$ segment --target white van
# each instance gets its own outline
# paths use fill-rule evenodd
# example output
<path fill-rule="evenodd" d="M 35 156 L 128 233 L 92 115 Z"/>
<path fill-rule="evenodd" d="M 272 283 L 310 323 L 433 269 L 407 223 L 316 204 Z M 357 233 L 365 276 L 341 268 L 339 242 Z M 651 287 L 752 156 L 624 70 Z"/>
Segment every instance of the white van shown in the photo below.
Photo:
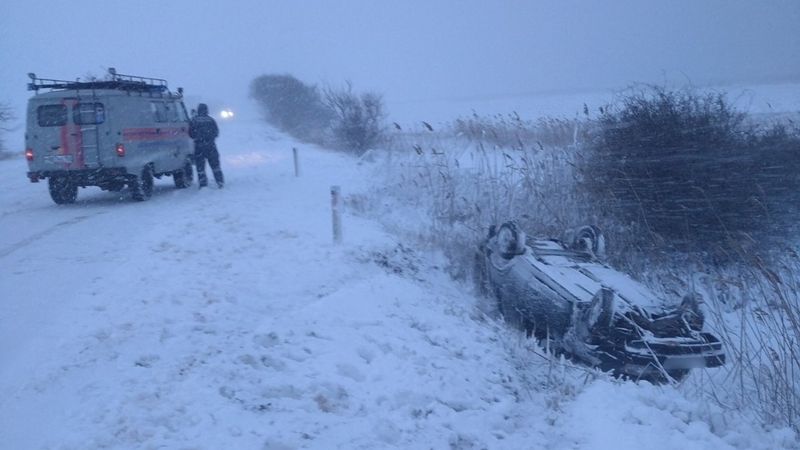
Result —
<path fill-rule="evenodd" d="M 166 175 L 171 176 L 177 189 L 191 186 L 193 176 L 192 161 L 193 143 L 188 134 L 189 119 L 182 99 L 182 87 L 176 92 L 169 91 L 166 80 L 118 74 L 112 67 L 107 80 L 79 81 L 67 81 L 37 78 L 34 74 L 29 74 L 31 81 L 27 88 L 37 94 L 29 99 L 26 118 L 25 152 L 29 170 L 27 175 L 31 182 L 47 179 L 51 198 L 58 204 L 74 203 L 78 187 L 97 186 L 104 190 L 118 191 L 127 186 L 133 199 L 141 202 L 152 195 L 154 179 Z"/>

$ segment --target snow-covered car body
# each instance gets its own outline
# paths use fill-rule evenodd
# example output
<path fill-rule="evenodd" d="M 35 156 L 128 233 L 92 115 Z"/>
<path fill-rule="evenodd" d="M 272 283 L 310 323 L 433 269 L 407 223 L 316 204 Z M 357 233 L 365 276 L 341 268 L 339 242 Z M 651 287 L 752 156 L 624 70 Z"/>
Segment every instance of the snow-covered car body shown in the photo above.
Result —
<path fill-rule="evenodd" d="M 595 227 L 583 227 L 562 240 L 548 239 L 528 239 L 512 222 L 490 230 L 489 237 L 480 244 L 476 262 L 480 285 L 497 300 L 498 308 L 506 321 L 552 343 L 566 353 L 586 364 L 626 377 L 656 381 L 683 378 L 692 368 L 721 366 L 725 359 L 721 343 L 711 334 L 702 331 L 704 317 L 693 295 L 687 295 L 679 305 L 673 305 L 630 277 L 601 262 L 600 257 L 604 250 L 604 238 Z"/>

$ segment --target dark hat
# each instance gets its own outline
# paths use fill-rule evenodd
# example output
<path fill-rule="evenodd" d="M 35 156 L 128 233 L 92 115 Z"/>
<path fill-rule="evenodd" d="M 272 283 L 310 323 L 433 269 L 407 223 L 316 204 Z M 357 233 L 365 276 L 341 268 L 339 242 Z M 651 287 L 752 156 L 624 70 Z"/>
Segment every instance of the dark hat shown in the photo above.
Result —
<path fill-rule="evenodd" d="M 200 103 L 197 108 L 197 111 L 198 115 L 207 115 L 208 113 L 208 107 L 206 104 L 202 103 Z"/>

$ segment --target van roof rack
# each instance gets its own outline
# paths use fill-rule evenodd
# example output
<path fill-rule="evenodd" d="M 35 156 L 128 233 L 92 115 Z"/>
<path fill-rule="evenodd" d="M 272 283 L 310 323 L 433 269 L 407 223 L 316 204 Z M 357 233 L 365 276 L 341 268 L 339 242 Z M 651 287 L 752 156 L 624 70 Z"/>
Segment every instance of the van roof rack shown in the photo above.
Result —
<path fill-rule="evenodd" d="M 58 90 L 95 90 L 99 89 L 118 90 L 152 95 L 157 94 L 161 95 L 170 94 L 166 80 L 157 78 L 118 74 L 114 68 L 108 68 L 109 77 L 105 80 L 75 81 L 71 81 L 39 78 L 33 73 L 28 74 L 31 81 L 28 85 L 28 90 L 37 92 L 41 89 Z"/>

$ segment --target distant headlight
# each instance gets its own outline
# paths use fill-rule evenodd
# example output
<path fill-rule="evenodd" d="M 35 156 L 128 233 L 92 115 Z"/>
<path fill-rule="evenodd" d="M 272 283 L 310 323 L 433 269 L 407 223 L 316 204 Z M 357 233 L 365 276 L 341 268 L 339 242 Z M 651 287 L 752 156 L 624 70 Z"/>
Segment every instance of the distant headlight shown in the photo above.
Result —
<path fill-rule="evenodd" d="M 226 110 L 222 110 L 221 113 L 220 112 L 222 118 L 229 118 L 233 117 L 234 114 L 233 114 L 232 110 L 228 109 L 224 109 Z"/>

